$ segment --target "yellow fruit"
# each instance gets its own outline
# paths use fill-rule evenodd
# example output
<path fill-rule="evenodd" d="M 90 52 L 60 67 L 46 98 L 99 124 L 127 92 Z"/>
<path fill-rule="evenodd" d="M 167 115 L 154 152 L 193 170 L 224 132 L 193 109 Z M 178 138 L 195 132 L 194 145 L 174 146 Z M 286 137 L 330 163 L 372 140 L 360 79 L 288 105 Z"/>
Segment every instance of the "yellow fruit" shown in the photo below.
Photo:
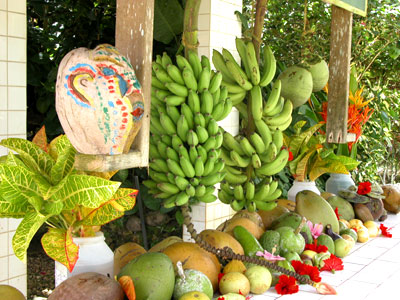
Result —
<path fill-rule="evenodd" d="M 293 201 L 286 199 L 281 198 L 283 199 L 278 199 L 277 202 L 278 206 L 282 206 L 285 207 L 291 211 L 295 211 L 295 209 L 296 203 Z"/>
<path fill-rule="evenodd" d="M 243 273 L 246 271 L 246 267 L 243 263 L 243 262 L 236 260 L 232 260 L 223 268 L 223 272 L 224 274 L 232 272 L 239 272 Z"/>
<path fill-rule="evenodd" d="M 210 300 L 210 298 L 205 294 L 201 292 L 195 291 L 190 292 L 186 293 L 179 298 L 179 300 Z"/>
<path fill-rule="evenodd" d="M 358 230 L 359 227 L 363 226 L 363 222 L 361 220 L 357 219 L 352 219 L 349 221 L 350 227 L 351 228 L 356 228 Z"/>
<path fill-rule="evenodd" d="M 369 237 L 376 237 L 379 233 L 379 228 L 377 224 L 373 221 L 368 221 L 364 223 L 364 225 L 368 230 L 369 233 Z"/>
<path fill-rule="evenodd" d="M 7 285 L 0 284 L 0 299 L 17 300 L 25 300 L 25 298 L 23 294 L 17 289 L 14 287 Z"/>
<path fill-rule="evenodd" d="M 351 227 L 349 221 L 348 221 L 344 219 L 339 219 L 339 221 L 340 221 L 346 225 L 348 229 L 349 228 Z"/>
<path fill-rule="evenodd" d="M 369 233 L 368 229 L 364 226 L 363 225 L 358 228 L 357 229 L 357 235 L 358 237 L 357 242 L 364 243 L 368 241 L 369 239 Z"/>
<path fill-rule="evenodd" d="M 351 243 L 352 245 L 353 248 L 355 244 L 355 243 L 354 239 L 349 235 L 348 234 L 345 234 L 341 235 L 343 239 L 345 239 Z"/>

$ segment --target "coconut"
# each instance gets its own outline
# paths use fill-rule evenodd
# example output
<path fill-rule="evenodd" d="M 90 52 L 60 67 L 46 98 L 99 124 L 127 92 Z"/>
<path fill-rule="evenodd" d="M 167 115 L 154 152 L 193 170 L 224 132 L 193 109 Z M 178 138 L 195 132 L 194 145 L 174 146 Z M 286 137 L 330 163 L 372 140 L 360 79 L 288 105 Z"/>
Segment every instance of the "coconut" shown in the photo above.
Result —
<path fill-rule="evenodd" d="M 313 87 L 312 91 L 315 92 L 319 91 L 323 89 L 327 83 L 329 78 L 329 68 L 327 64 L 324 60 L 320 60 L 320 61 L 313 63 L 311 63 L 307 66 L 309 67 L 308 69 L 312 76 L 313 86 Z"/>
<path fill-rule="evenodd" d="M 313 87 L 313 79 L 311 73 L 306 69 L 296 65 L 288 68 L 281 73 L 278 77 L 279 80 L 281 80 L 281 94 L 285 99 L 289 99 L 292 103 L 294 108 L 298 107 L 307 102 L 310 97 L 312 93 Z"/>

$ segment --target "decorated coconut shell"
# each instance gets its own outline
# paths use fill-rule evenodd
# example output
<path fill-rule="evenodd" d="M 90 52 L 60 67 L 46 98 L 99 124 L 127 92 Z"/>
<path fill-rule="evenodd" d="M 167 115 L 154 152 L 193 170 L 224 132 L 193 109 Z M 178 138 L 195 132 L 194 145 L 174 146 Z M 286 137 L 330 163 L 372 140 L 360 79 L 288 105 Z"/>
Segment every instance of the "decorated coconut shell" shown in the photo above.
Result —
<path fill-rule="evenodd" d="M 56 89 L 56 110 L 60 121 L 65 133 L 78 152 L 86 154 L 119 154 L 128 152 L 141 126 L 141 120 L 145 109 L 140 84 L 135 75 L 134 70 L 128 59 L 119 53 L 117 49 L 110 45 L 102 44 L 92 50 L 85 48 L 80 48 L 70 51 L 61 61 L 58 71 Z"/>

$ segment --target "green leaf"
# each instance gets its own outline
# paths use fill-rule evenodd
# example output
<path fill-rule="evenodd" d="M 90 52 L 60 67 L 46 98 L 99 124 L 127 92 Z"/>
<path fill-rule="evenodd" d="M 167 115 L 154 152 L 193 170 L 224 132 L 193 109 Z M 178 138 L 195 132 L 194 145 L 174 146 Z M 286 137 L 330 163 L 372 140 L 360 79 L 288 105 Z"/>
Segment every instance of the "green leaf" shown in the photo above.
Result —
<path fill-rule="evenodd" d="M 34 182 L 32 178 L 32 173 L 22 167 L 16 166 L 0 165 L 0 176 L 1 180 L 0 187 L 0 193 L 4 199 L 14 204 L 19 205 L 25 205 L 29 198 L 33 196 L 38 196 L 39 192 L 37 185 Z"/>
<path fill-rule="evenodd" d="M 103 179 L 99 177 L 84 175 L 69 175 L 64 185 L 58 191 L 53 194 L 54 199 L 60 199 L 64 200 L 65 209 L 73 209 L 78 204 L 85 207 L 94 208 L 99 207 L 103 203 L 109 200 L 117 190 L 121 183 L 119 182 L 115 182 Z"/>
<path fill-rule="evenodd" d="M 42 245 L 44 250 L 48 256 L 54 260 L 59 262 L 65 266 L 71 273 L 78 259 L 79 246 L 73 243 L 73 240 L 71 230 L 60 229 L 56 228 L 50 228 L 48 232 L 44 234 L 41 240 Z"/>
<path fill-rule="evenodd" d="M 19 225 L 16 231 L 12 240 L 12 244 L 14 252 L 17 258 L 18 258 L 25 263 L 27 262 L 26 257 L 26 252 L 29 246 L 31 240 L 37 231 L 47 219 L 49 217 L 39 213 L 35 211 L 31 211 L 26 213 L 23 219 Z"/>
<path fill-rule="evenodd" d="M 52 168 L 50 174 L 51 181 L 54 185 L 58 183 L 69 174 L 72 172 L 75 159 L 76 150 L 75 149 L 65 135 L 60 139 L 59 139 L 56 145 L 57 151 L 58 153 L 56 162 Z"/>
<path fill-rule="evenodd" d="M 306 154 L 298 163 L 296 167 L 295 178 L 296 180 L 300 181 L 304 181 L 307 177 L 307 170 L 309 162 L 310 157 L 316 152 L 316 149 L 314 149 Z"/>
<path fill-rule="evenodd" d="M 5 199 L 0 196 L 0 218 L 23 218 L 25 214 L 28 210 L 28 202 L 26 202 L 22 204 L 15 204 L 5 200 Z"/>
<path fill-rule="evenodd" d="M 1 145 L 10 149 L 20 154 L 20 159 L 29 167 L 35 172 L 40 173 L 50 174 L 51 169 L 54 165 L 54 161 L 49 154 L 45 152 L 40 148 L 31 142 L 27 140 L 18 138 L 9 138 L 1 141 L 0 144 Z"/>
<path fill-rule="evenodd" d="M 349 171 L 353 170 L 358 166 L 360 162 L 352 158 L 347 156 L 342 156 L 341 155 L 337 156 L 335 157 L 337 158 L 331 159 L 337 162 L 338 161 Z"/>
<path fill-rule="evenodd" d="M 179 225 L 182 226 L 184 221 L 184 218 L 182 213 L 181 210 L 177 210 L 175 214 L 175 217 Z"/>
<path fill-rule="evenodd" d="M 183 15 L 184 11 L 178 0 L 155 0 L 154 5 L 154 25 L 153 38 L 156 40 L 165 44 L 169 44 L 174 38 L 182 32 L 183 28 Z"/>
<path fill-rule="evenodd" d="M 10 151 L 6 157 L 6 159 L 5 164 L 13 166 L 20 166 L 26 168 L 27 168 L 25 164 L 23 163 L 19 157 L 12 152 Z"/>
<path fill-rule="evenodd" d="M 62 212 L 64 205 L 62 201 L 60 200 L 56 201 L 46 201 L 44 207 L 45 212 L 50 215 L 58 215 Z"/>
<path fill-rule="evenodd" d="M 303 132 L 296 135 L 292 138 L 289 144 L 289 149 L 292 153 L 295 158 L 298 154 L 302 146 L 307 144 L 309 140 L 313 135 L 323 124 L 316 124 Z"/>
<path fill-rule="evenodd" d="M 98 226 L 108 223 L 114 220 L 123 216 L 125 211 L 133 208 L 136 202 L 136 197 L 138 190 L 121 188 L 111 197 L 113 198 L 104 203 L 100 207 L 90 210 L 88 208 L 89 212 L 77 225 Z"/>
<path fill-rule="evenodd" d="M 33 196 L 29 198 L 28 201 L 33 207 L 37 212 L 40 212 L 42 208 L 44 201 L 42 197 L 37 196 Z"/>

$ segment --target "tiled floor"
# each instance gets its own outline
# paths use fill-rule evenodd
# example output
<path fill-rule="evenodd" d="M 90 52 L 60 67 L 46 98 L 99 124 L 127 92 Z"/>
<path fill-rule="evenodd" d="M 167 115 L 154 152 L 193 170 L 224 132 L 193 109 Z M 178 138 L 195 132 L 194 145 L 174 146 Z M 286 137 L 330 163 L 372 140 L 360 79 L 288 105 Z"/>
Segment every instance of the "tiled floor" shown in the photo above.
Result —
<path fill-rule="evenodd" d="M 252 300 L 270 299 L 289 300 L 295 300 L 299 299 L 306 300 L 328 299 L 353 300 L 363 299 L 374 300 L 391 300 L 400 299 L 400 293 L 397 289 L 400 284 L 400 214 L 396 215 L 390 214 L 383 224 L 388 227 L 394 227 L 391 231 L 393 237 L 389 238 L 380 236 L 372 239 L 365 243 L 357 243 L 350 254 L 343 259 L 344 265 L 344 270 L 338 271 L 334 274 L 327 272 L 321 272 L 322 281 L 331 285 L 337 290 L 337 295 L 332 295 L 326 296 L 318 294 L 314 288 L 306 285 L 301 285 L 299 293 L 281 296 L 277 294 L 274 288 L 272 288 L 262 295 L 252 296 Z"/>

